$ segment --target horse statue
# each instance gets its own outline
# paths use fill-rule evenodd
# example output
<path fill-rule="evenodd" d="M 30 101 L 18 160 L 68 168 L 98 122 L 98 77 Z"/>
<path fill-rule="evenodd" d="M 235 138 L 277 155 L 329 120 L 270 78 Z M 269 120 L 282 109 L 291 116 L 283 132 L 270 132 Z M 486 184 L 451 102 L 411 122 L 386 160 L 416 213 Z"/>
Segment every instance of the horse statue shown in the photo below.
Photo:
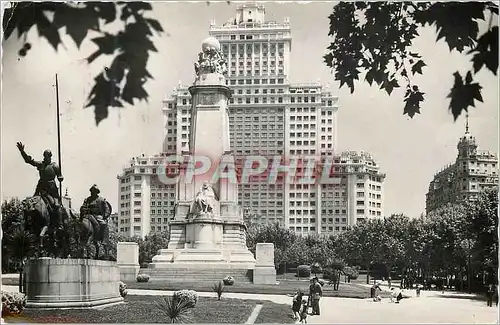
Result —
<path fill-rule="evenodd" d="M 94 215 L 86 212 L 82 210 L 80 213 L 80 218 L 78 224 L 79 226 L 77 230 L 78 238 L 78 242 L 81 246 L 79 254 L 85 258 L 90 258 L 89 248 L 92 243 L 95 248 L 95 254 L 93 258 L 97 260 L 101 258 L 100 254 L 99 243 L 102 244 L 104 251 L 103 259 L 109 259 L 109 249 L 111 248 L 111 244 L 109 240 L 109 229 L 107 224 L 99 224 L 99 223 Z M 112 205 L 106 200 L 107 210 L 103 218 L 106 222 L 112 212 Z"/>
<path fill-rule="evenodd" d="M 61 206 L 63 217 L 61 228 L 58 228 L 54 220 L 54 214 L 49 204 L 45 201 L 41 195 L 34 195 L 36 196 L 26 198 L 23 202 L 24 212 L 25 229 L 34 235 L 39 240 L 40 250 L 47 249 L 47 253 L 54 257 L 67 258 L 69 255 L 69 235 L 67 231 L 67 222 L 69 213 L 65 208 Z M 49 240 L 45 240 L 47 236 Z"/>

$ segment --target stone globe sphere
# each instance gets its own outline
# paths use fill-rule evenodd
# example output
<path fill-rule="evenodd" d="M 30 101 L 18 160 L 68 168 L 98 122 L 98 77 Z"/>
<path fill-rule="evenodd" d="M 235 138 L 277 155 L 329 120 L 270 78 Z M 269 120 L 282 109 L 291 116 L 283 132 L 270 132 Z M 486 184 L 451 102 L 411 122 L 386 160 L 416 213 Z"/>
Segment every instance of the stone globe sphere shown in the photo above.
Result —
<path fill-rule="evenodd" d="M 220 51 L 221 48 L 220 43 L 216 38 L 212 37 L 207 37 L 202 43 L 202 51 L 203 51 L 208 48 L 214 48 L 218 51 Z"/>

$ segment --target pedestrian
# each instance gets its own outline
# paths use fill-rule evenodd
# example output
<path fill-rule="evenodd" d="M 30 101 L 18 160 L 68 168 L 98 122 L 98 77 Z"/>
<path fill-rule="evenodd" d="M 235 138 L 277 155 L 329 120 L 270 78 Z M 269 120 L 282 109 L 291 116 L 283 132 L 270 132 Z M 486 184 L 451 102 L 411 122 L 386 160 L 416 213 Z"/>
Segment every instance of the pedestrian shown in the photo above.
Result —
<path fill-rule="evenodd" d="M 416 290 L 416 296 L 419 297 L 420 297 L 421 289 L 420 285 L 417 285 Z"/>
<path fill-rule="evenodd" d="M 319 278 L 315 277 L 312 280 L 312 284 L 310 285 L 309 292 L 309 298 L 312 308 L 312 315 L 320 315 L 320 310 L 319 303 L 320 299 L 322 296 L 322 288 L 320 284 L 318 283 L 318 279 Z"/>
<path fill-rule="evenodd" d="M 396 292 L 396 303 L 400 304 L 399 303 L 403 298 L 402 294 L 402 290 L 400 289 L 395 290 Z"/>
<path fill-rule="evenodd" d="M 380 296 L 381 288 L 380 289 L 380 284 L 378 281 L 375 285 L 375 288 L 373 300 L 375 302 L 380 302 L 382 300 Z"/>
<path fill-rule="evenodd" d="M 494 296 L 494 288 L 493 284 L 491 284 L 488 286 L 487 293 L 487 305 L 488 307 L 492 307 L 493 300 Z"/>
<path fill-rule="evenodd" d="M 298 289 L 293 297 L 292 307 L 293 317 L 291 318 L 295 319 L 299 319 L 299 315 L 303 299 L 304 293 L 303 293 L 299 290 Z"/>
<path fill-rule="evenodd" d="M 304 300 L 301 301 L 302 305 L 302 307 L 300 310 L 300 323 L 305 324 L 307 324 L 308 308 L 308 301 L 304 299 Z"/>
<path fill-rule="evenodd" d="M 396 290 L 395 292 L 394 287 L 392 287 L 391 290 L 390 303 L 394 302 L 394 300 L 396 297 Z"/>

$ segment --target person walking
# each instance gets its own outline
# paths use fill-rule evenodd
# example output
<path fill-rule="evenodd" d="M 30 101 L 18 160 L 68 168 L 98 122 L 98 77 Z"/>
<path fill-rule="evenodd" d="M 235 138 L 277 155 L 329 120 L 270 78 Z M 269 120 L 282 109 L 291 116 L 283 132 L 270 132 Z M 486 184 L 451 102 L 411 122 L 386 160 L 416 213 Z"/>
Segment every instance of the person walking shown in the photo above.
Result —
<path fill-rule="evenodd" d="M 322 288 L 318 281 L 318 280 L 317 276 L 312 279 L 312 283 L 309 288 L 309 300 L 311 304 L 312 308 L 312 315 L 320 315 L 320 310 L 319 303 L 320 299 L 322 296 Z"/>
<path fill-rule="evenodd" d="M 488 307 L 492 307 L 493 300 L 494 296 L 494 288 L 493 284 L 490 284 L 487 289 L 487 305 Z"/>

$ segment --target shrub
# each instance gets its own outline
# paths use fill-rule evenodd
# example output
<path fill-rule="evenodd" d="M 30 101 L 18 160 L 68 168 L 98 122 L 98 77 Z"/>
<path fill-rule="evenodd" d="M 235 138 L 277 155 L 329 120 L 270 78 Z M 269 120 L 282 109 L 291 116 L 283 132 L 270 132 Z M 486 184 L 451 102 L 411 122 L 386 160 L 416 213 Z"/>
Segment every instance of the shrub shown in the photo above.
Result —
<path fill-rule="evenodd" d="M 219 301 L 220 299 L 221 301 L 221 297 L 223 293 L 225 290 L 223 283 L 221 281 L 217 283 L 212 287 L 212 289 L 217 295 Z"/>
<path fill-rule="evenodd" d="M 126 284 L 121 281 L 119 281 L 119 290 L 121 297 L 126 297 L 128 293 Z"/>
<path fill-rule="evenodd" d="M 151 277 L 147 274 L 138 274 L 137 277 L 137 282 L 148 282 L 150 278 Z"/>
<path fill-rule="evenodd" d="M 311 272 L 315 274 L 315 275 L 319 273 L 322 273 L 322 268 L 320 264 L 316 262 L 317 263 L 312 264 L 310 268 Z"/>
<path fill-rule="evenodd" d="M 197 292 L 193 290 L 182 290 L 174 292 L 173 297 L 175 299 L 181 301 L 185 301 L 187 306 L 190 308 L 194 308 L 196 305 L 198 297 Z"/>
<path fill-rule="evenodd" d="M 189 302 L 186 300 L 176 299 L 173 297 L 165 297 L 160 301 L 155 303 L 158 310 L 164 313 L 169 319 L 171 323 L 187 323 L 190 319 L 189 314 L 191 307 L 189 307 Z"/>
<path fill-rule="evenodd" d="M 358 278 L 359 274 L 359 272 L 356 268 L 350 267 L 346 266 L 343 271 L 346 276 L 350 279 L 354 280 Z"/>
<path fill-rule="evenodd" d="M 331 282 L 337 282 L 338 278 L 339 280 L 339 275 L 338 271 L 331 268 L 326 268 L 323 272 L 323 279 L 327 280 Z"/>
<path fill-rule="evenodd" d="M 234 278 L 235 277 L 230 276 L 226 276 L 223 280 L 224 285 L 233 285 L 235 281 Z"/>
<path fill-rule="evenodd" d="M 306 265 L 301 265 L 297 267 L 297 276 L 300 277 L 310 277 L 311 273 L 311 270 L 310 266 Z"/>
<path fill-rule="evenodd" d="M 8 292 L 1 290 L 2 298 L 2 315 L 5 316 L 12 315 L 16 315 L 22 313 L 26 304 L 26 297 L 24 294 L 15 292 Z"/>

